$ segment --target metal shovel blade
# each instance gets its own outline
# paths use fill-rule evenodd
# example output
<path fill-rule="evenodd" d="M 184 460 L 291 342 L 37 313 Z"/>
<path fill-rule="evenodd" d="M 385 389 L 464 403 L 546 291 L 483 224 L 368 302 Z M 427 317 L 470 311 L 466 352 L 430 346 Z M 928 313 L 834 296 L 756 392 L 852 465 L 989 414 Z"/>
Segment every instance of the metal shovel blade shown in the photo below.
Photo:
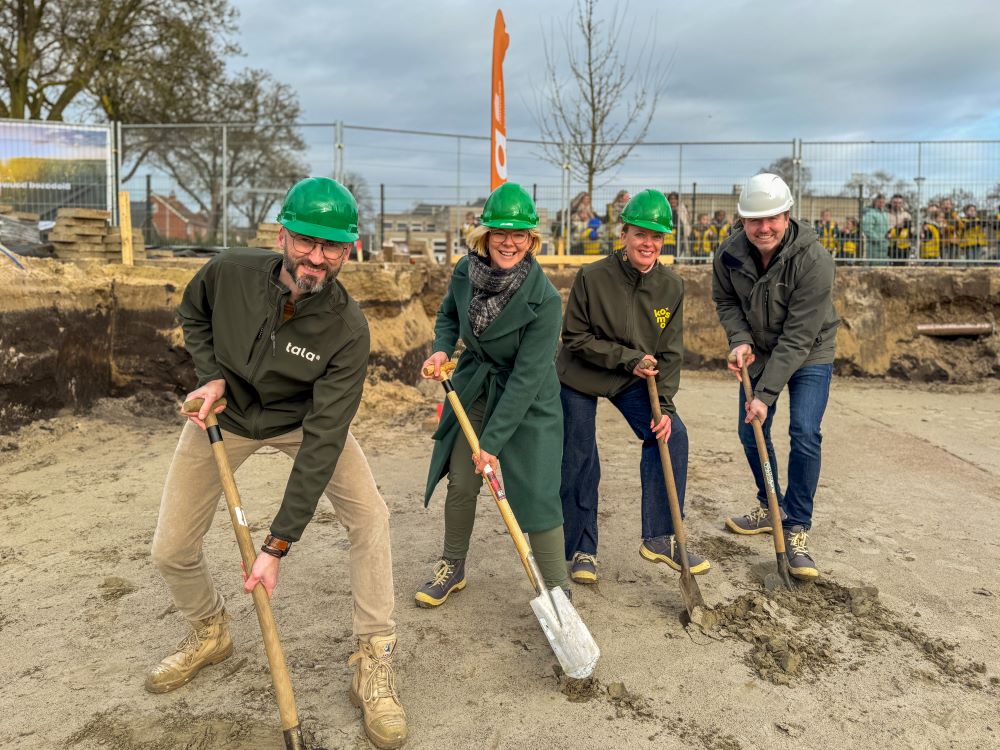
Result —
<path fill-rule="evenodd" d="M 714 619 L 701 594 L 700 589 L 692 574 L 681 574 L 680 581 L 680 587 L 683 601 L 690 620 L 697 625 L 708 628 L 714 626 Z"/>
<path fill-rule="evenodd" d="M 530 604 L 543 631 L 565 674 L 574 679 L 588 678 L 593 672 L 600 656 L 600 650 L 580 616 L 561 588 L 557 587 L 531 600 Z"/>

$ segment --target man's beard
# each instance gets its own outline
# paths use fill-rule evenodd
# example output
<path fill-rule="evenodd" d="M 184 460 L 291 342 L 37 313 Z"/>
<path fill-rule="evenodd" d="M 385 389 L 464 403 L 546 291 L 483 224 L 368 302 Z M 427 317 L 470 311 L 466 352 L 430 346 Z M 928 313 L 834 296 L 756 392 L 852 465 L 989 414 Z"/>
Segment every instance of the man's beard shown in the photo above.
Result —
<path fill-rule="evenodd" d="M 321 268 L 314 265 L 305 258 L 294 260 L 286 250 L 283 256 L 283 266 L 295 282 L 298 289 L 306 293 L 316 293 L 335 280 L 340 270 L 340 265 L 335 267 L 327 261 L 323 263 L 322 268 L 325 272 L 325 276 L 321 278 L 310 275 L 297 276 L 296 272 L 299 266 L 305 264 L 314 269 Z"/>

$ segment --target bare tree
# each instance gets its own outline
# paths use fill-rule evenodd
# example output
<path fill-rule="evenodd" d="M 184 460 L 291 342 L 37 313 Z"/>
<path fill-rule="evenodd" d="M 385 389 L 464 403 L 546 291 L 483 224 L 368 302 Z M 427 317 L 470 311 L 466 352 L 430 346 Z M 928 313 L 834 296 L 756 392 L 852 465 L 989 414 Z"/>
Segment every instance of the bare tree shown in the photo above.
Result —
<path fill-rule="evenodd" d="M 864 196 L 871 196 L 878 194 L 888 195 L 896 178 L 891 174 L 880 170 L 870 173 L 853 173 L 850 179 L 844 185 L 841 191 L 841 195 L 847 197 L 857 197 L 859 187 L 863 189 Z"/>
<path fill-rule="evenodd" d="M 801 194 L 811 195 L 811 184 L 812 174 L 810 168 L 802 164 L 798 165 L 798 173 L 796 179 L 796 166 L 793 157 L 785 156 L 772 161 L 768 166 L 761 169 L 759 173 L 767 173 L 779 175 L 789 186 L 794 186 L 798 181 Z"/>
<path fill-rule="evenodd" d="M 358 204 L 359 212 L 359 225 L 366 225 L 374 221 L 374 202 L 370 186 L 366 178 L 361 174 L 352 170 L 348 170 L 343 173 L 343 185 L 351 192 Z M 367 231 L 372 231 L 369 225 Z"/>
<path fill-rule="evenodd" d="M 277 82 L 263 70 L 247 69 L 231 79 L 220 81 L 202 94 L 199 120 L 216 123 L 228 122 L 225 151 L 222 142 L 222 126 L 215 124 L 192 128 L 125 129 L 123 148 L 128 161 L 126 179 L 135 172 L 136 164 L 143 160 L 167 175 L 209 219 L 208 241 L 217 241 L 223 215 L 223 184 L 227 189 L 230 207 L 245 218 L 250 226 L 255 226 L 272 214 L 274 206 L 293 182 L 306 174 L 308 168 L 298 156 L 306 147 L 295 126 L 300 110 L 297 96 L 287 85 Z M 224 184 L 223 164 L 227 167 Z"/>
<path fill-rule="evenodd" d="M 156 121 L 148 118 L 149 109 L 172 112 L 196 100 L 203 83 L 223 73 L 225 57 L 239 50 L 228 38 L 234 30 L 235 13 L 226 0 L 0 0 L 0 26 L 6 33 L 0 36 L 0 118 L 61 120 L 73 109 L 101 111 L 109 120 Z"/>
<path fill-rule="evenodd" d="M 578 0 L 573 15 L 559 33 L 564 45 L 570 79 L 566 81 L 553 51 L 545 44 L 546 73 L 544 91 L 536 93 L 534 115 L 544 139 L 542 158 L 559 166 L 568 163 L 574 177 L 586 183 L 588 192 L 593 193 L 595 178 L 621 165 L 647 133 L 669 70 L 657 56 L 653 45 L 655 24 L 650 24 L 644 43 L 634 43 L 635 21 L 627 26 L 628 4 L 616 5 L 609 19 L 595 18 L 597 0 Z M 633 50 L 637 52 L 635 60 L 629 59 Z"/>

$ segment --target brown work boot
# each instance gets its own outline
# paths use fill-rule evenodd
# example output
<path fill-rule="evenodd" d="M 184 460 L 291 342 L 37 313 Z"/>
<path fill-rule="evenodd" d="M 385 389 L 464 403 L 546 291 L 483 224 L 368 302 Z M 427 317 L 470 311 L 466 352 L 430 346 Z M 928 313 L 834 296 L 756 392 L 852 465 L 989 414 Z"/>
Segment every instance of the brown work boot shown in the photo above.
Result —
<path fill-rule="evenodd" d="M 228 626 L 229 617 L 224 609 L 214 616 L 192 623 L 192 630 L 179 645 L 176 652 L 168 656 L 149 672 L 145 682 L 145 688 L 151 693 L 165 693 L 180 687 L 194 678 L 203 667 L 219 663 L 231 656 L 233 648 Z"/>
<path fill-rule="evenodd" d="M 363 711 L 363 724 L 368 737 L 379 749 L 389 750 L 401 747 L 407 738 L 406 716 L 397 693 L 392 661 L 396 646 L 396 635 L 374 636 L 367 642 L 359 643 L 359 649 L 350 658 L 348 664 L 355 667 L 350 694 L 351 702 Z"/>

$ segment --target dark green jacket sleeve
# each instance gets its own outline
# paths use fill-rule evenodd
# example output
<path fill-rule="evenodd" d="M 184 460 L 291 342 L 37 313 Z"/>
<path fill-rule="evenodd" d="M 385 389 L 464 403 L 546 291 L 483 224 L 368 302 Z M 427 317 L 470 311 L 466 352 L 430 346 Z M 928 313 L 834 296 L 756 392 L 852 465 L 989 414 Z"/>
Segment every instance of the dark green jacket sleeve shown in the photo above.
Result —
<path fill-rule="evenodd" d="M 744 343 L 753 346 L 753 340 L 750 327 L 744 313 L 741 301 L 732 284 L 729 271 L 725 266 L 722 260 L 722 251 L 716 255 L 713 264 L 713 283 L 712 294 L 718 317 L 725 331 L 728 341 L 729 351 Z"/>
<path fill-rule="evenodd" d="M 777 344 L 772 351 L 756 387 L 754 396 L 770 407 L 791 377 L 804 363 L 812 350 L 816 338 L 824 322 L 826 311 L 832 309 L 832 293 L 835 270 L 833 259 L 828 252 L 814 254 L 814 261 L 803 268 L 795 286 L 790 292 L 786 317 Z"/>
<path fill-rule="evenodd" d="M 554 378 L 554 360 L 559 337 L 561 317 L 561 301 L 557 293 L 547 297 L 535 311 L 537 317 L 525 327 L 510 376 L 482 434 L 480 442 L 482 448 L 495 456 L 501 452 L 536 398 L 548 374 Z"/>
<path fill-rule="evenodd" d="M 683 357 L 683 292 L 681 298 L 667 326 L 668 335 L 661 337 L 660 349 L 656 354 L 658 365 L 657 386 L 660 399 L 661 409 L 667 413 L 674 414 L 676 409 L 672 400 L 679 388 L 682 361 Z"/>
<path fill-rule="evenodd" d="M 459 320 L 453 288 L 455 281 L 455 274 L 453 273 L 446 293 L 437 312 L 435 323 L 435 339 L 432 346 L 432 352 L 442 351 L 452 356 L 455 350 L 459 336 Z"/>
<path fill-rule="evenodd" d="M 333 356 L 324 374 L 315 383 L 313 389 L 313 405 L 302 422 L 303 438 L 290 475 L 281 505 L 271 525 L 271 533 L 279 538 L 294 542 L 298 540 L 314 514 L 318 501 L 334 472 L 346 441 L 349 428 L 361 401 L 370 350 L 370 334 L 366 323 L 348 341 L 342 349 Z"/>
<path fill-rule="evenodd" d="M 215 357 L 212 324 L 212 312 L 215 289 L 216 274 L 219 261 L 218 256 L 202 266 L 185 288 L 178 310 L 182 323 L 186 348 L 192 357 L 197 377 L 197 388 L 213 380 L 224 379 Z"/>
<path fill-rule="evenodd" d="M 631 371 L 644 353 L 626 346 L 619 342 L 600 338 L 593 333 L 588 314 L 588 293 L 585 274 L 581 271 L 577 275 L 568 299 L 562 333 L 563 346 L 575 355 L 595 365 L 609 370 L 620 369 Z"/>

